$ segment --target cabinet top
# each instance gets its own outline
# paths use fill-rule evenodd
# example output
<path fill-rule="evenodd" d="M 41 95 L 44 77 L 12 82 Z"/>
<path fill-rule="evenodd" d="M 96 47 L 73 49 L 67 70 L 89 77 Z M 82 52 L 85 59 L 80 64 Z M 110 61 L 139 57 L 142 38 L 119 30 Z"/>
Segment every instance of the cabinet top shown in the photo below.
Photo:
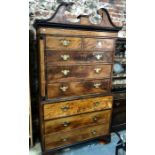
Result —
<path fill-rule="evenodd" d="M 63 3 L 61 4 L 60 4 L 55 13 L 48 19 L 36 20 L 34 24 L 34 25 L 36 28 L 45 27 L 50 27 L 67 28 L 71 28 L 89 30 L 97 30 L 113 32 L 118 32 L 123 27 L 119 27 L 115 26 L 111 20 L 111 19 L 107 10 L 102 8 L 103 9 L 98 10 L 98 14 L 94 15 L 94 17 L 91 16 L 93 15 L 81 15 L 76 18 L 66 14 L 66 9 L 73 3 Z"/>

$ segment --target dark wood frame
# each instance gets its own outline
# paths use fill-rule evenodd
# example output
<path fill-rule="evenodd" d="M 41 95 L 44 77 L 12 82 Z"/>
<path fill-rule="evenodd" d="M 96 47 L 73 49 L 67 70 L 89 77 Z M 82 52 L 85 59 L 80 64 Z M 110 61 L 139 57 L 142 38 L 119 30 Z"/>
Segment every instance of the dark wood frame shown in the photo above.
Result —
<path fill-rule="evenodd" d="M 64 28 L 68 29 L 66 28 L 77 29 L 90 30 L 99 31 L 97 30 L 112 32 L 117 32 L 121 30 L 123 28 L 117 26 L 113 23 L 107 10 L 103 8 L 100 11 L 106 12 L 105 13 L 108 19 L 110 24 L 111 24 L 111 27 L 108 27 L 96 26 L 92 24 L 89 25 L 89 26 L 77 24 L 71 23 L 67 24 L 62 22 L 63 23 L 59 23 L 53 22 L 52 21 L 57 14 L 59 10 L 62 6 L 65 6 L 66 7 L 71 5 L 75 3 L 61 3 L 58 7 L 55 12 L 51 17 L 47 19 L 37 20 L 35 21 L 34 26 L 36 28 L 43 26 L 46 27 L 51 27 Z M 86 15 L 81 15 L 77 17 L 80 19 L 83 17 L 88 17 L 86 18 L 90 17 Z"/>

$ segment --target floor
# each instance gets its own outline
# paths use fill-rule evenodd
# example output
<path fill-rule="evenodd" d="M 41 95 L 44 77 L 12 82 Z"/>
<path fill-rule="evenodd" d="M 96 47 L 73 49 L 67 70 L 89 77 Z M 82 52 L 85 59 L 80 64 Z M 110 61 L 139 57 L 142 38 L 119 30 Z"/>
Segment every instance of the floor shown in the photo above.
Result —
<path fill-rule="evenodd" d="M 112 133 L 111 136 L 111 143 L 107 144 L 103 144 L 96 140 L 97 141 L 93 141 L 85 143 L 81 145 L 77 145 L 73 147 L 65 149 L 55 155 L 115 155 L 115 148 L 117 143 L 119 139 L 115 133 Z M 30 149 L 29 154 L 30 155 L 41 155 L 41 152 L 40 143 L 36 143 L 34 147 Z M 119 153 L 119 155 L 125 155 L 125 152 L 122 150 L 120 150 Z M 125 130 L 120 132 L 121 135 L 125 135 L 126 133 L 126 131 Z"/>

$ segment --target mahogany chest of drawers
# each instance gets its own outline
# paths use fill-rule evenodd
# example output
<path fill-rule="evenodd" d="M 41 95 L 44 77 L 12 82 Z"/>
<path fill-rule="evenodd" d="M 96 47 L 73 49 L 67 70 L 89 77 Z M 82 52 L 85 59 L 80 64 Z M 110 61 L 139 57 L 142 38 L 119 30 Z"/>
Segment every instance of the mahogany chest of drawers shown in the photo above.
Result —
<path fill-rule="evenodd" d="M 109 135 L 110 129 L 111 118 L 113 98 L 111 94 L 111 77 L 113 65 L 113 56 L 115 48 L 115 40 L 117 36 L 118 28 L 114 27 L 109 19 L 108 13 L 104 10 L 102 10 L 103 17 L 105 20 L 99 26 L 95 26 L 88 21 L 88 17 L 81 17 L 80 23 L 72 24 L 66 21 L 64 16 L 62 17 L 58 14 L 62 13 L 66 6 L 60 6 L 55 16 L 48 20 L 40 20 L 36 22 L 38 43 L 40 74 L 39 80 L 40 88 L 40 96 L 39 100 L 40 110 L 40 118 L 41 140 L 43 154 L 49 154 L 53 151 L 82 142 L 97 138 L 103 138 Z"/>

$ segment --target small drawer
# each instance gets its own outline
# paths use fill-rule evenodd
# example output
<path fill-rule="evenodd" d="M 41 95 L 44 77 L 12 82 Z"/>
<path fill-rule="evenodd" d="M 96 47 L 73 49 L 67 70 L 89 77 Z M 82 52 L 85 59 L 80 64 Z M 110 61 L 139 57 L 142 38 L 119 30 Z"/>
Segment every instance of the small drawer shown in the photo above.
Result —
<path fill-rule="evenodd" d="M 104 39 L 90 38 L 85 38 L 84 41 L 84 50 L 96 50 L 109 51 L 113 51 L 114 49 L 114 39 Z"/>
<path fill-rule="evenodd" d="M 90 112 L 103 110 L 107 109 L 111 109 L 112 107 L 112 96 L 107 96 L 105 97 L 100 97 L 85 99 L 78 100 L 68 101 L 57 103 L 46 104 L 43 106 L 44 116 L 44 120 L 46 120 L 58 118 L 62 117 L 75 115 L 78 114 Z"/>
<path fill-rule="evenodd" d="M 47 36 L 46 39 L 46 49 L 57 50 L 73 50 L 71 49 L 78 50 L 76 49 L 80 50 L 81 48 L 81 38 L 67 37 L 53 37 Z"/>
<path fill-rule="evenodd" d="M 68 145 L 84 141 L 85 140 L 86 140 L 97 137 L 107 135 L 109 132 L 109 124 L 94 126 L 90 127 L 86 127 L 75 130 L 69 131 L 71 132 L 61 133 L 63 132 L 56 134 L 45 135 L 44 140 L 45 138 L 45 150 L 53 149 L 57 147 L 67 146 Z"/>
<path fill-rule="evenodd" d="M 86 52 L 74 51 L 67 52 L 61 51 L 54 51 L 48 50 L 47 49 L 46 54 L 47 65 L 54 64 L 69 64 L 86 63 L 111 63 L 112 61 L 113 53 L 112 51 L 100 52 L 90 51 Z"/>
<path fill-rule="evenodd" d="M 47 71 L 47 79 L 48 83 L 55 82 L 63 81 L 66 80 L 70 81 L 78 79 L 89 79 L 106 78 L 110 78 L 112 67 L 111 65 L 80 65 L 82 66 L 76 65 L 78 66 L 58 66 L 54 67 L 48 66 Z"/>
<path fill-rule="evenodd" d="M 45 129 L 45 134 L 48 134 L 56 132 L 69 131 L 73 129 L 80 128 L 85 126 L 92 125 L 105 124 L 109 122 L 110 121 L 111 111 L 112 110 L 104 110 L 106 111 L 101 111 L 97 112 L 87 113 L 78 115 L 65 118 L 55 119 L 56 120 L 45 121 L 44 125 Z"/>
<path fill-rule="evenodd" d="M 53 98 L 63 97 L 68 96 L 66 97 L 73 96 L 84 95 L 98 93 L 108 93 L 110 90 L 110 79 L 105 79 L 103 80 L 93 80 L 87 81 L 69 82 L 63 82 L 48 84 L 47 87 L 47 97 L 48 99 Z"/>

